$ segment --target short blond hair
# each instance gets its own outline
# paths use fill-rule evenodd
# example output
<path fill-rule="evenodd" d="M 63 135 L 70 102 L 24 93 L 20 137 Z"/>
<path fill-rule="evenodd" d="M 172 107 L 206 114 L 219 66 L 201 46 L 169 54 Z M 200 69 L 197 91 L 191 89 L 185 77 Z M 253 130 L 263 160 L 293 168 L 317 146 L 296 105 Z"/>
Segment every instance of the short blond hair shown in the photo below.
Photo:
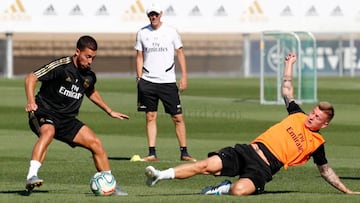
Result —
<path fill-rule="evenodd" d="M 319 109 L 325 113 L 328 117 L 328 122 L 330 122 L 333 118 L 335 114 L 334 112 L 334 108 L 331 103 L 330 103 L 326 101 L 321 101 L 323 102 L 319 102 L 317 106 L 318 106 Z"/>

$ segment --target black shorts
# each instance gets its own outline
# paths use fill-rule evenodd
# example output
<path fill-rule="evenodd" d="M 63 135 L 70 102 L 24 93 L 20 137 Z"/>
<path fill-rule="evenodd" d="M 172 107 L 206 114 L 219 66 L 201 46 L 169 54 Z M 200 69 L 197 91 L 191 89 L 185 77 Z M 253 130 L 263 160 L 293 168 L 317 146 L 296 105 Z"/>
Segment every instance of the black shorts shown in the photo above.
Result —
<path fill-rule="evenodd" d="M 217 152 L 212 152 L 207 155 L 210 156 L 217 155 L 221 158 L 223 166 L 220 176 L 227 176 L 232 177 L 239 176 L 239 178 L 249 178 L 254 184 L 256 188 L 255 194 L 263 193 L 266 183 L 272 180 L 272 176 L 270 166 L 268 166 L 250 145 L 244 144 L 236 144 L 235 147 L 228 147 L 221 149 Z"/>
<path fill-rule="evenodd" d="M 158 110 L 158 103 L 160 99 L 162 102 L 166 113 L 173 115 L 182 114 L 182 109 L 179 96 L 178 89 L 176 83 L 153 83 L 142 79 L 138 81 L 138 111 L 153 112 Z"/>
<path fill-rule="evenodd" d="M 72 147 L 80 146 L 72 141 L 74 140 L 74 139 L 76 135 L 82 126 L 86 125 L 85 124 L 75 118 L 60 118 L 49 113 L 42 111 L 39 108 L 35 113 L 35 115 L 38 121 L 40 127 L 44 124 L 50 124 L 54 126 L 55 128 L 55 134 L 54 138 L 65 143 L 66 143 Z M 38 136 L 40 136 L 39 135 L 32 121 L 29 118 L 29 125 L 32 131 Z"/>

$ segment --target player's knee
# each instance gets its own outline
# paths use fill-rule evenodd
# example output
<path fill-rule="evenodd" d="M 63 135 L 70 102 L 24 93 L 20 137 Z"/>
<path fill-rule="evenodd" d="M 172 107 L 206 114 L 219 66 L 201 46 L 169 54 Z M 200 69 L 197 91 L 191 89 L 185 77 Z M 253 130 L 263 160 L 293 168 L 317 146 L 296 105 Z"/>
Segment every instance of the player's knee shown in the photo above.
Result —
<path fill-rule="evenodd" d="M 245 196 L 253 194 L 255 192 L 255 188 L 252 187 L 248 185 L 244 184 L 234 183 L 236 184 L 233 184 L 231 188 L 230 193 L 235 196 Z"/>
<path fill-rule="evenodd" d="M 206 162 L 202 161 L 194 163 L 196 167 L 195 167 L 199 174 L 202 174 L 206 173 L 208 164 Z"/>
<path fill-rule="evenodd" d="M 90 144 L 90 149 L 95 152 L 96 151 L 103 151 L 103 146 L 101 140 L 98 138 L 96 137 L 89 142 L 92 142 L 88 144 Z"/>
<path fill-rule="evenodd" d="M 211 168 L 208 161 L 204 160 L 200 161 L 194 163 L 194 168 L 197 174 L 210 174 L 213 172 L 209 169 Z"/>
<path fill-rule="evenodd" d="M 237 196 L 243 196 L 250 195 L 254 192 L 249 192 L 249 191 L 243 188 L 232 188 L 230 192 L 232 195 Z"/>
<path fill-rule="evenodd" d="M 156 112 L 149 112 L 147 113 L 146 114 L 146 120 L 149 122 L 156 120 L 157 116 Z"/>
<path fill-rule="evenodd" d="M 175 114 L 177 115 L 173 115 L 172 118 L 174 122 L 179 123 L 183 122 L 183 118 L 182 114 Z"/>

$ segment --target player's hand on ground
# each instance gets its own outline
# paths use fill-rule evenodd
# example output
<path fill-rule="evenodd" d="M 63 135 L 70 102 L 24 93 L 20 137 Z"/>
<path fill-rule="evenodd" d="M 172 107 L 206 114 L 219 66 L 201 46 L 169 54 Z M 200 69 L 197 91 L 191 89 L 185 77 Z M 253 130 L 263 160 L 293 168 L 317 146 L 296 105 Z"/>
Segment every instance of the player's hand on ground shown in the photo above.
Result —
<path fill-rule="evenodd" d="M 285 63 L 290 64 L 292 64 L 296 62 L 296 55 L 293 53 L 289 53 L 285 58 Z"/>
<path fill-rule="evenodd" d="M 129 119 L 130 117 L 128 115 L 120 113 L 121 112 L 111 111 L 112 112 L 108 113 L 111 117 L 116 118 L 118 118 L 122 120 L 125 119 Z"/>
<path fill-rule="evenodd" d="M 352 191 L 350 190 L 345 193 L 347 194 L 360 194 L 360 192 L 358 191 Z"/>

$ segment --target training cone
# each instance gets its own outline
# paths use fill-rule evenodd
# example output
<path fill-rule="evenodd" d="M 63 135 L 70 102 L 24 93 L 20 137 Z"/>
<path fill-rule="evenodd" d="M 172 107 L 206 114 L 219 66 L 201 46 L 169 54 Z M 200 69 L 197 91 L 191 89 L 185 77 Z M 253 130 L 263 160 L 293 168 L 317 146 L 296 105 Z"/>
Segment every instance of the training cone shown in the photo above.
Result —
<path fill-rule="evenodd" d="M 138 155 L 133 155 L 130 160 L 131 162 L 142 161 L 144 160 L 142 159 L 140 159 L 142 158 Z"/>

